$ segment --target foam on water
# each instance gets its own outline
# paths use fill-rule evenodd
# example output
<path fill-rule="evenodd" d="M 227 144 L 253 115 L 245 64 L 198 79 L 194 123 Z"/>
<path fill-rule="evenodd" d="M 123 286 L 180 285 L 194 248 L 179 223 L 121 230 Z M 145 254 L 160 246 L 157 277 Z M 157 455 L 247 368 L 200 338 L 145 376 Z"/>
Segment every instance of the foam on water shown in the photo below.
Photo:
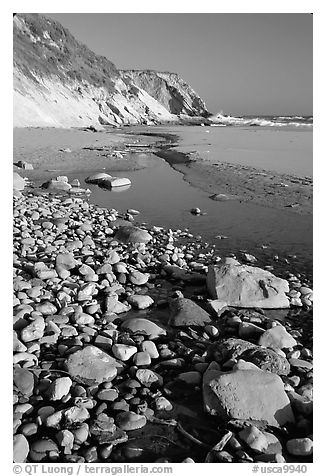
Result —
<path fill-rule="evenodd" d="M 273 127 L 307 127 L 311 128 L 313 125 L 312 120 L 312 116 L 261 116 L 257 117 L 249 116 L 236 116 L 224 115 L 223 113 L 219 113 L 209 118 L 212 122 L 212 126 L 250 126 Z"/>

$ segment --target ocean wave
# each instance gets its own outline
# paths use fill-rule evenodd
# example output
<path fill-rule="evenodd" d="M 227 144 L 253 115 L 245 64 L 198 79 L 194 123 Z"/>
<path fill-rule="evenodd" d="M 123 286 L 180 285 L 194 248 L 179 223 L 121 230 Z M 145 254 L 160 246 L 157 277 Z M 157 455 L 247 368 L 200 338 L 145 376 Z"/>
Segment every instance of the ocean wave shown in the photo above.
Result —
<path fill-rule="evenodd" d="M 220 113 L 216 114 L 216 115 L 209 118 L 212 123 L 212 126 L 224 125 L 239 126 L 248 126 L 271 127 L 312 127 L 312 117 L 310 116 L 305 117 L 301 116 L 271 116 L 267 117 L 262 116 L 258 117 L 239 117 L 227 115 Z"/>

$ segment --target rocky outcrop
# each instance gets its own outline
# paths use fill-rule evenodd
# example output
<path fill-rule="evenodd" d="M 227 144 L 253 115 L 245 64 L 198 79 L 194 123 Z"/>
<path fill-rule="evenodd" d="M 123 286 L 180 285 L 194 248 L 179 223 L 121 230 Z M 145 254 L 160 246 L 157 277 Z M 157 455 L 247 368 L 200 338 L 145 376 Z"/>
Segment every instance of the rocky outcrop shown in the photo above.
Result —
<path fill-rule="evenodd" d="M 104 57 L 97 55 L 80 43 L 58 22 L 37 14 L 19 14 L 14 17 L 14 126 L 20 127 L 33 126 L 69 127 L 75 126 L 132 124 L 141 123 L 150 124 L 171 121 L 178 121 L 179 115 L 196 116 L 207 116 L 208 112 L 203 101 L 177 74 L 170 73 L 119 71 L 114 64 Z"/>

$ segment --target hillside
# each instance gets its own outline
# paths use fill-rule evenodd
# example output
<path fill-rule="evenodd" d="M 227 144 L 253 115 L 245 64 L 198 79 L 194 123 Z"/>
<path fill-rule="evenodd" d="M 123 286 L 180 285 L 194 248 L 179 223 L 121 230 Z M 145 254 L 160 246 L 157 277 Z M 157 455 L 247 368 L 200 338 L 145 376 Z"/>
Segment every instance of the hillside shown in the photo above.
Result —
<path fill-rule="evenodd" d="M 167 72 L 161 73 L 153 71 L 121 71 L 105 57 L 97 55 L 86 46 L 77 41 L 60 23 L 39 14 L 19 14 L 14 17 L 14 127 L 37 126 L 68 127 L 91 125 L 153 123 L 177 121 L 180 116 L 205 116 L 209 114 L 204 103 L 191 87 L 176 74 Z"/>

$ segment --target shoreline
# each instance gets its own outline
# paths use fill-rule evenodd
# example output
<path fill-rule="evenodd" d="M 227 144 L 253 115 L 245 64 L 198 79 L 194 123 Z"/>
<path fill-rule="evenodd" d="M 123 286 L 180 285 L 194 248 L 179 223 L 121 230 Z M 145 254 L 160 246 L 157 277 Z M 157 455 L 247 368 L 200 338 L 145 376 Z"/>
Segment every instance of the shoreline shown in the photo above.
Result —
<path fill-rule="evenodd" d="M 237 443 L 245 441 L 242 430 L 263 431 L 272 446 L 266 454 L 267 462 L 311 462 L 312 432 L 312 291 L 310 281 L 294 276 L 289 264 L 281 276 L 288 280 L 289 290 L 282 298 L 290 302 L 289 308 L 262 309 L 249 302 L 249 308 L 227 306 L 221 301 L 212 301 L 206 282 L 208 265 L 215 266 L 214 248 L 186 232 L 151 226 L 134 227 L 132 215 L 97 207 L 81 197 L 66 198 L 56 193 L 37 195 L 26 189 L 20 197 L 15 197 L 14 236 L 14 426 L 15 462 L 157 462 L 163 457 L 169 462 L 218 462 L 260 462 L 263 456 L 250 447 L 244 452 L 225 441 L 225 451 L 215 451 L 216 440 L 228 434 Z M 221 375 L 232 376 L 236 385 L 244 386 L 234 404 L 233 392 L 228 398 L 235 407 L 235 419 L 215 416 L 220 401 L 208 400 L 206 384 Z M 282 334 L 266 348 L 260 336 L 270 338 L 271 320 Z M 255 391 L 250 403 L 251 416 L 247 422 L 248 403 L 244 396 L 254 386 Z M 170 441 L 157 451 L 156 438 L 159 433 L 161 439 Z M 241 376 L 246 369 L 249 380 L 242 383 Z M 72 437 L 67 442 L 59 436 L 64 432 Z M 305 438 L 307 449 L 301 447 L 300 438 Z M 267 381 L 273 396 L 272 401 L 266 389 Z M 244 255 L 239 263 L 247 263 L 249 258 Z M 119 231 L 128 223 L 129 232 Z M 132 233 L 137 233 L 136 243 L 131 239 Z M 229 266 L 239 266 L 231 259 Z M 299 447 L 296 453 L 291 452 L 292 447 Z M 24 414 L 22 404 L 29 408 Z M 195 428 L 196 442 L 192 437 Z"/>

